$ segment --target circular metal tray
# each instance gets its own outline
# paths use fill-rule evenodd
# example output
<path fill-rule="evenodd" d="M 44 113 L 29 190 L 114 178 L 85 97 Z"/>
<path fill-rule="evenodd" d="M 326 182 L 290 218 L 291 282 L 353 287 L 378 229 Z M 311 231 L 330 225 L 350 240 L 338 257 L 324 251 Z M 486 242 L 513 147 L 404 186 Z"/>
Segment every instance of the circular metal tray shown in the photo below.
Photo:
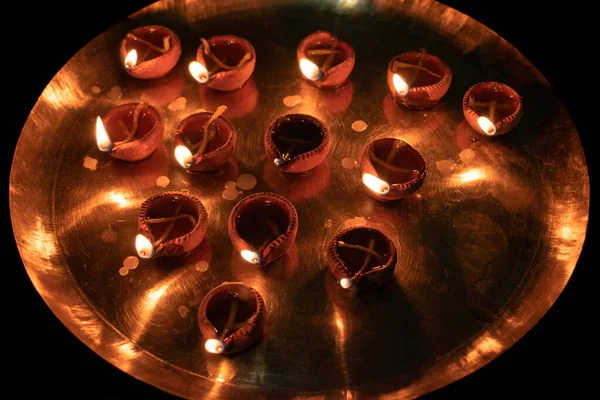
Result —
<path fill-rule="evenodd" d="M 109 362 L 145 382 L 182 397 L 293 397 L 326 395 L 345 396 L 385 394 L 395 397 L 415 397 L 457 380 L 498 356 L 531 328 L 551 306 L 570 277 L 584 242 L 589 206 L 589 181 L 582 146 L 569 116 L 539 72 L 508 43 L 470 17 L 431 1 L 229 1 L 213 2 L 157 2 L 93 40 L 59 71 L 40 97 L 21 134 L 12 166 L 10 201 L 13 229 L 21 255 L 32 282 L 55 314 L 84 343 Z M 136 212 L 146 198 L 166 190 L 186 190 L 202 199 L 210 215 L 208 238 L 189 262 L 145 260 L 124 275 L 123 260 L 135 254 Z M 224 281 L 241 281 L 261 291 L 267 301 L 269 315 L 265 339 L 255 349 L 234 358 L 208 357 L 203 349 L 196 321 L 197 307 L 204 294 Z M 226 232 L 226 218 L 238 199 L 258 191 L 275 191 L 288 197 L 297 207 L 300 221 L 296 248 L 282 261 L 262 271 L 246 264 L 234 253 Z M 325 242 L 338 230 L 353 223 L 375 226 L 390 233 L 400 252 L 394 282 L 379 294 L 349 298 L 331 281 L 324 257 Z M 234 157 L 225 172 L 207 175 L 187 175 L 172 158 L 174 126 L 184 117 L 221 100 L 230 102 L 239 139 Z M 369 139 L 386 136 L 400 137 L 421 152 L 429 166 L 427 181 L 419 193 L 401 201 L 383 204 L 369 197 L 361 187 L 358 170 L 342 159 L 356 159 Z M 263 155 L 262 134 L 269 121 L 288 112 L 312 113 L 331 126 L 335 144 L 325 164 L 306 177 L 290 179 L 273 172 Z M 197 84 L 186 74 L 186 64 L 194 58 L 199 38 L 228 33 L 248 38 L 257 50 L 257 65 L 244 100 L 204 98 Z M 94 119 L 116 105 L 148 98 L 164 113 L 166 131 L 164 143 L 150 159 L 134 164 L 119 162 L 95 149 Z M 451 88 L 440 104 L 427 111 L 408 111 L 392 104 L 385 80 L 386 63 L 396 54 L 421 47 L 441 57 L 455 72 Z M 175 30 L 182 40 L 183 53 L 177 69 L 161 83 L 140 82 L 126 75 L 118 59 L 118 44 L 128 29 L 145 24 L 163 24 Z M 348 88 L 327 94 L 308 87 L 299 76 L 295 56 L 296 44 L 310 32 L 328 29 L 355 48 L 357 60 Z M 524 97 L 525 115 L 517 129 L 504 137 L 484 138 L 472 132 L 462 117 L 461 98 L 469 86 L 485 79 L 507 82 Z M 258 177 L 258 185 L 232 201 L 223 198 L 224 183 L 246 172 Z M 186 96 L 186 107 L 177 111 L 167 105 L 178 96 Z M 303 101 L 292 108 L 283 104 L 285 96 L 301 95 Z M 357 119 L 369 124 L 363 133 L 350 128 Z M 169 177 L 168 187 L 156 185 L 160 176 Z"/>

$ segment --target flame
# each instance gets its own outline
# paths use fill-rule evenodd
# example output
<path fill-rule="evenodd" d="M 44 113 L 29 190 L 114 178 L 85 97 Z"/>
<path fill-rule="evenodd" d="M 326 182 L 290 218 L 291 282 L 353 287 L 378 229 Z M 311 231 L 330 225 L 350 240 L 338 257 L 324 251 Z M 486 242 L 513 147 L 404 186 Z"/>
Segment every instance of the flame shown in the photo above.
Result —
<path fill-rule="evenodd" d="M 224 351 L 225 347 L 225 345 L 221 340 L 215 339 L 209 339 L 205 342 L 205 346 L 206 351 L 207 351 L 214 354 L 220 354 Z"/>
<path fill-rule="evenodd" d="M 194 61 L 189 64 L 189 69 L 190 73 L 194 79 L 201 83 L 205 83 L 210 79 L 210 75 L 209 72 L 204 65 L 196 61 Z"/>
<path fill-rule="evenodd" d="M 186 146 L 182 145 L 178 145 L 175 150 L 175 157 L 179 163 L 183 168 L 188 169 L 194 164 L 194 158 L 191 152 Z"/>
<path fill-rule="evenodd" d="M 97 146 L 100 151 L 105 152 L 109 152 L 113 149 L 113 144 L 109 137 L 103 124 L 102 120 L 98 115 L 96 122 L 96 136 Z"/>
<path fill-rule="evenodd" d="M 142 258 L 151 258 L 154 254 L 155 249 L 153 245 L 148 238 L 141 234 L 136 235 L 136 248 L 138 255 Z"/>
<path fill-rule="evenodd" d="M 242 258 L 248 262 L 253 264 L 257 264 L 260 263 L 260 255 L 257 253 L 253 251 L 247 250 L 242 250 L 241 253 Z"/>
<path fill-rule="evenodd" d="M 347 289 L 351 287 L 353 283 L 352 279 L 348 278 L 342 278 L 339 283 L 342 288 Z"/>
<path fill-rule="evenodd" d="M 299 64 L 301 71 L 305 77 L 311 80 L 318 80 L 322 77 L 323 73 L 316 64 L 305 58 L 302 58 Z"/>
<path fill-rule="evenodd" d="M 393 85 L 396 91 L 399 95 L 403 96 L 407 95 L 410 89 L 408 85 L 402 78 L 399 74 L 395 73 L 393 76 Z"/>
<path fill-rule="evenodd" d="M 128 69 L 130 69 L 136 66 L 137 62 L 137 52 L 134 48 L 132 50 L 128 52 L 125 58 L 124 62 L 124 66 Z"/>
<path fill-rule="evenodd" d="M 390 185 L 386 182 L 382 180 L 375 176 L 368 173 L 362 175 L 362 180 L 365 186 L 374 192 L 382 195 L 387 194 L 390 190 Z"/>
<path fill-rule="evenodd" d="M 492 136 L 496 134 L 496 129 L 495 124 L 494 124 L 486 117 L 482 116 L 480 117 L 479 117 L 477 121 L 481 129 L 488 135 Z"/>

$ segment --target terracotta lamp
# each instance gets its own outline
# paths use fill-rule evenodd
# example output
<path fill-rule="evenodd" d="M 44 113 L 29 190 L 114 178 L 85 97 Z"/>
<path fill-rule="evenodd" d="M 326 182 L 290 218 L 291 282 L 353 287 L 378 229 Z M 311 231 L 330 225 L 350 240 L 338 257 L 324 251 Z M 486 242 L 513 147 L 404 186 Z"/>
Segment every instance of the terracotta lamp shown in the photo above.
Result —
<path fill-rule="evenodd" d="M 227 163 L 236 146 L 236 134 L 234 126 L 229 120 L 222 116 L 227 110 L 227 106 L 221 106 L 214 112 L 202 112 L 191 115 L 181 121 L 176 129 L 174 142 L 176 146 L 175 157 L 181 166 L 190 171 L 204 172 L 218 170 Z"/>
<path fill-rule="evenodd" d="M 181 54 L 181 45 L 178 36 L 171 30 L 165 27 L 156 25 L 139 27 L 128 33 L 121 43 L 120 48 L 120 54 L 121 60 L 128 74 L 136 78 L 143 79 L 157 79 L 166 76 L 176 66 Z"/>
<path fill-rule="evenodd" d="M 504 134 L 509 132 L 516 127 L 522 118 L 523 110 L 521 98 L 515 90 L 505 84 L 497 82 L 481 82 L 471 87 L 466 93 L 463 99 L 463 111 L 465 118 L 471 127 L 479 133 L 488 136 L 495 136 Z"/>
<path fill-rule="evenodd" d="M 165 192 L 147 199 L 140 208 L 138 216 L 138 234 L 136 238 L 136 248 L 138 255 L 142 258 L 147 258 L 167 256 L 177 256 L 186 255 L 199 245 L 205 236 L 208 224 L 208 215 L 201 201 L 190 194 L 179 192 Z"/>
<path fill-rule="evenodd" d="M 388 65 L 387 78 L 388 86 L 395 102 L 408 108 L 413 109 L 423 109 L 431 107 L 438 103 L 448 90 L 452 79 L 452 73 L 449 67 L 437 57 L 424 51 L 418 52 L 409 52 L 401 54 L 393 58 Z"/>
<path fill-rule="evenodd" d="M 117 107 L 109 111 L 103 119 L 97 116 L 96 125 L 96 139 L 98 149 L 104 152 L 108 152 L 112 157 L 128 161 L 138 161 L 147 158 L 158 146 L 161 142 L 164 130 L 163 120 L 160 113 L 153 107 L 147 103 L 129 103 Z"/>
<path fill-rule="evenodd" d="M 259 292 L 251 287 L 239 282 L 227 282 L 213 289 L 204 297 L 199 306 L 198 315 L 198 323 L 204 342 L 204 347 L 207 352 L 214 354 L 232 354 L 241 352 L 249 348 L 257 342 L 263 334 L 266 317 L 266 311 L 265 302 Z"/>
<path fill-rule="evenodd" d="M 355 54 L 353 48 L 347 43 L 339 40 L 329 32 L 321 31 L 317 31 L 302 40 L 297 49 L 297 59 L 300 70 L 303 77 L 307 82 L 316 87 L 326 89 L 335 89 L 345 84 L 355 64 Z"/>
<path fill-rule="evenodd" d="M 232 209 L 228 221 L 228 232 L 233 245 L 243 259 L 252 264 L 262 267 L 277 260 L 284 255 L 293 244 L 297 235 L 298 225 L 298 217 L 295 207 L 286 199 L 278 194 L 265 192 L 251 195 L 243 199 Z"/>
<path fill-rule="evenodd" d="M 212 89 L 223 91 L 231 91 L 241 88 L 253 73 L 256 61 L 256 56 L 255 51 L 251 43 L 245 39 L 240 37 L 229 35 L 223 36 L 215 36 L 208 39 L 201 39 L 201 44 L 197 51 L 196 60 L 189 65 L 189 69 L 192 76 L 198 82 Z"/>
<path fill-rule="evenodd" d="M 264 144 L 267 157 L 282 171 L 288 173 L 305 173 L 315 168 L 325 159 L 331 147 L 331 135 L 329 129 L 317 118 L 303 114 L 289 114 L 278 118 L 269 125 L 264 134 Z"/>
<path fill-rule="evenodd" d="M 379 288 L 392 279 L 397 259 L 396 250 L 392 241 L 381 231 L 373 228 L 360 226 L 344 229 L 332 238 L 327 247 L 327 261 L 331 273 L 342 288 L 347 289 L 355 286 L 360 290 L 367 290 Z"/>
<path fill-rule="evenodd" d="M 360 167 L 362 175 L 362 181 L 368 194 L 379 200 L 397 200 L 412 194 L 421 187 L 427 174 L 426 163 L 418 151 L 402 140 L 393 138 L 382 138 L 370 142 L 363 151 L 360 158 Z"/>

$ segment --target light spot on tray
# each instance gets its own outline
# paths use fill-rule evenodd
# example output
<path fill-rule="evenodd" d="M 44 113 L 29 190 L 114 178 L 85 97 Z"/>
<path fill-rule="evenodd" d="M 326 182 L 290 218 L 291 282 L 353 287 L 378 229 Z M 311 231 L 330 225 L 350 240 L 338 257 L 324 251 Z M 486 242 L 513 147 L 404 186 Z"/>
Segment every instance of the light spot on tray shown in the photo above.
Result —
<path fill-rule="evenodd" d="M 176 111 L 183 110 L 186 106 L 187 102 L 187 98 L 182 96 L 176 99 L 168 105 L 168 109 L 171 111 Z"/>
<path fill-rule="evenodd" d="M 97 86 L 93 86 L 91 89 L 92 93 L 97 94 L 101 93 L 101 88 Z"/>
<path fill-rule="evenodd" d="M 362 132 L 366 130 L 368 126 L 368 124 L 361 120 L 357 120 L 352 123 L 351 127 L 354 131 L 358 132 Z"/>
<path fill-rule="evenodd" d="M 436 162 L 436 166 L 439 171 L 443 174 L 450 174 L 453 170 L 456 165 L 457 164 L 450 160 L 442 160 Z"/>
<path fill-rule="evenodd" d="M 349 219 L 344 222 L 344 228 L 348 228 L 358 226 L 363 226 L 367 224 L 366 218 L 362 217 L 355 217 L 350 219 Z"/>
<path fill-rule="evenodd" d="M 133 269 L 137 268 L 137 267 L 139 264 L 139 259 L 135 256 L 128 256 L 123 262 L 123 266 L 130 270 Z"/>
<path fill-rule="evenodd" d="M 121 267 L 118 272 L 122 276 L 126 276 L 128 274 L 129 270 L 129 269 L 125 267 Z"/>
<path fill-rule="evenodd" d="M 123 95 L 123 90 L 120 86 L 116 85 L 112 87 L 111 88 L 109 92 L 109 97 L 114 100 L 116 100 L 120 99 Z"/>
<path fill-rule="evenodd" d="M 88 169 L 92 171 L 95 171 L 97 167 L 98 160 L 94 158 L 87 156 L 85 156 L 83 164 L 84 168 Z"/>
<path fill-rule="evenodd" d="M 235 200 L 238 196 L 239 195 L 238 191 L 235 187 L 233 188 L 229 188 L 225 189 L 222 193 L 222 197 L 226 200 Z"/>
<path fill-rule="evenodd" d="M 474 158 L 476 154 L 474 150 L 468 148 L 463 150 L 462 150 L 459 155 L 460 160 L 465 163 L 467 163 L 471 162 Z"/>
<path fill-rule="evenodd" d="M 198 261 L 195 265 L 195 269 L 200 272 L 204 272 L 208 270 L 209 266 L 209 264 L 207 261 L 201 260 L 202 261 Z"/>
<path fill-rule="evenodd" d="M 358 162 L 356 159 L 349 157 L 345 157 L 347 158 L 342 159 L 342 165 L 344 169 L 350 169 L 357 168 L 358 166 Z"/>
<path fill-rule="evenodd" d="M 224 185 L 225 189 L 231 189 L 236 187 L 236 182 L 232 181 L 226 181 Z"/>
<path fill-rule="evenodd" d="M 186 318 L 188 315 L 190 310 L 185 306 L 181 305 L 178 309 L 179 314 L 181 317 L 182 318 Z"/>
<path fill-rule="evenodd" d="M 240 189 L 245 190 L 250 190 L 254 188 L 257 184 L 257 180 L 255 176 L 251 174 L 243 174 L 238 177 L 237 181 L 237 185 Z"/>
<path fill-rule="evenodd" d="M 170 179 L 166 176 L 159 176 L 156 180 L 156 185 L 160 187 L 166 187 L 169 185 L 170 181 Z"/>
<path fill-rule="evenodd" d="M 295 95 L 291 96 L 286 96 L 283 100 L 284 105 L 288 107 L 293 107 L 302 103 L 303 99 L 302 96 L 298 95 Z"/>

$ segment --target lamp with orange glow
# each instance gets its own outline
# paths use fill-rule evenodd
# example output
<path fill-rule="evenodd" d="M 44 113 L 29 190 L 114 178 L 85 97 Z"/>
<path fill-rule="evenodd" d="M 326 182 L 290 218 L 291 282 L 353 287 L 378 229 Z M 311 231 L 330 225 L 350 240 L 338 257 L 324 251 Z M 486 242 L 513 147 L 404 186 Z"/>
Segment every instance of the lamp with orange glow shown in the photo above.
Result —
<path fill-rule="evenodd" d="M 481 82 L 471 87 L 465 94 L 463 98 L 463 111 L 465 118 L 471 127 L 480 134 L 487 136 L 497 136 L 507 133 L 516 127 L 522 117 L 523 110 L 521 98 L 516 91 L 507 85 L 497 82 Z"/>
<path fill-rule="evenodd" d="M 361 180 L 368 194 L 379 200 L 397 200 L 412 194 L 421 187 L 426 176 L 426 164 L 420 153 L 407 143 L 399 139 L 391 138 L 383 138 L 374 140 L 366 146 L 360 158 Z"/>
<path fill-rule="evenodd" d="M 198 311 L 198 323 L 204 342 L 204 349 L 208 352 L 214 354 L 230 354 L 242 351 L 250 347 L 259 340 L 263 332 L 266 314 L 265 302 L 257 290 L 242 283 L 236 282 L 222 284 L 209 291 L 200 303 Z"/>

